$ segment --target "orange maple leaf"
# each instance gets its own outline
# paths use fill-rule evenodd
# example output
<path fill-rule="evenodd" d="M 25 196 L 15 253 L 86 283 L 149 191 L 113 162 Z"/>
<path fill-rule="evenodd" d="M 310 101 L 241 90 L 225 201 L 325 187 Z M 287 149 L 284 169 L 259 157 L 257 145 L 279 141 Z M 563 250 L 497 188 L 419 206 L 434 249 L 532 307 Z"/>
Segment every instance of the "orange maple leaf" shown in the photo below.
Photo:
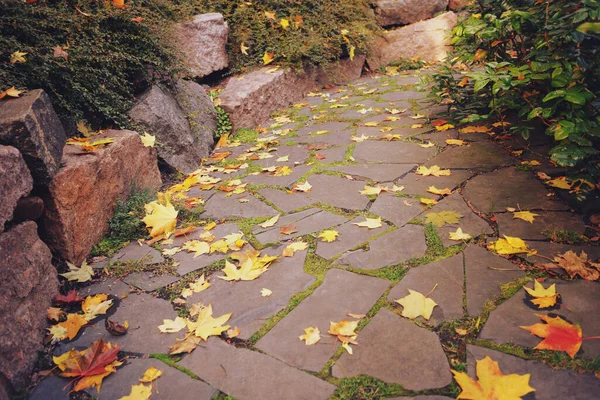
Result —
<path fill-rule="evenodd" d="M 582 329 L 578 324 L 574 325 L 571 324 L 560 317 L 552 317 L 541 314 L 534 314 L 547 324 L 539 323 L 529 326 L 522 326 L 520 327 L 527 330 L 532 334 L 545 339 L 533 348 L 535 349 L 565 351 L 572 359 L 580 349 L 582 342 Z"/>

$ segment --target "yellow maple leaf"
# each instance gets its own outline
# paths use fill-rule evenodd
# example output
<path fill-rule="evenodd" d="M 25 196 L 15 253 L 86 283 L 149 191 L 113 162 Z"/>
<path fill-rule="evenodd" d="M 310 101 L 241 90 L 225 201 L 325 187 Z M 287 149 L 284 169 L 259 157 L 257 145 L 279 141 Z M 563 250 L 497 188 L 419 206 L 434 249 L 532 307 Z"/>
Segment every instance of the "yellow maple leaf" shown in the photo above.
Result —
<path fill-rule="evenodd" d="M 273 12 L 265 11 L 264 14 L 267 18 L 272 20 L 276 20 L 275 12 Z"/>
<path fill-rule="evenodd" d="M 67 331 L 66 327 L 60 324 L 59 324 L 51 326 L 48 330 L 51 336 L 51 340 L 54 341 L 62 340 L 66 338 L 67 336 Z"/>
<path fill-rule="evenodd" d="M 402 306 L 403 308 L 401 315 L 409 319 L 413 319 L 421 316 L 427 320 L 430 318 L 434 308 L 437 304 L 432 299 L 425 297 L 422 293 L 415 291 L 409 289 L 409 295 L 394 301 Z"/>
<path fill-rule="evenodd" d="M 47 309 L 47 318 L 51 320 L 58 321 L 65 315 L 65 313 L 62 309 L 55 307 L 50 307 L 48 308 Z"/>
<path fill-rule="evenodd" d="M 518 218 L 516 219 L 521 219 L 530 223 L 533 223 L 534 219 L 534 217 L 539 216 L 539 214 L 536 214 L 529 211 L 520 211 L 518 212 L 514 212 L 513 215 L 513 219 Z"/>
<path fill-rule="evenodd" d="M 505 375 L 501 372 L 497 362 L 494 361 L 488 356 L 481 360 L 477 360 L 476 371 L 478 382 L 471 378 L 464 372 L 452 371 L 454 378 L 462 390 L 457 399 L 505 400 L 517 400 L 529 393 L 536 390 L 529 385 L 530 374 L 520 375 L 515 374 Z"/>
<path fill-rule="evenodd" d="M 290 23 L 288 19 L 282 19 L 284 18 L 280 19 L 280 24 L 284 30 L 287 30 L 288 26 L 289 28 Z"/>
<path fill-rule="evenodd" d="M 67 320 L 58 324 L 63 327 L 66 331 L 66 336 L 71 340 L 76 336 L 81 328 L 89 322 L 81 315 L 72 313 L 67 315 Z"/>
<path fill-rule="evenodd" d="M 489 244 L 487 249 L 494 250 L 497 254 L 508 255 L 524 253 L 529 253 L 532 251 L 525 242 L 521 239 L 516 237 L 512 237 L 504 235 L 504 238 L 500 238 L 496 241 Z"/>
<path fill-rule="evenodd" d="M 211 245 L 204 241 L 198 240 L 190 240 L 183 243 L 182 249 L 191 252 L 195 252 L 193 259 L 201 255 L 211 253 Z"/>
<path fill-rule="evenodd" d="M 185 353 L 189 353 L 195 349 L 200 343 L 201 339 L 194 336 L 187 336 L 184 340 L 180 341 L 169 347 L 169 354 L 173 355 Z"/>
<path fill-rule="evenodd" d="M 428 206 L 431 206 L 437 204 L 439 203 L 434 199 L 433 199 L 426 197 L 423 197 L 419 198 L 420 203 L 424 204 Z"/>
<path fill-rule="evenodd" d="M 301 184 L 297 184 L 294 186 L 294 190 L 302 192 L 308 192 L 311 190 L 312 186 L 312 184 L 311 186 L 307 180 L 306 182 L 305 182 Z"/>
<path fill-rule="evenodd" d="M 454 128 L 454 125 L 448 123 L 446 124 L 440 125 L 435 127 L 437 131 L 446 131 L 450 129 Z"/>
<path fill-rule="evenodd" d="M 190 332 L 196 336 L 206 341 L 211 336 L 219 335 L 231 327 L 228 325 L 222 325 L 230 319 L 231 313 L 223 315 L 217 318 L 213 317 L 212 305 L 210 304 L 201 310 L 200 311 L 196 321 L 187 320 L 187 326 Z"/>
<path fill-rule="evenodd" d="M 290 244 L 283 250 L 282 255 L 284 257 L 292 257 L 296 251 L 299 251 L 306 250 L 308 246 L 307 242 L 303 242 L 299 241 L 301 242 L 295 242 Z"/>
<path fill-rule="evenodd" d="M 381 218 L 365 218 L 365 221 L 357 223 L 352 223 L 360 227 L 366 227 L 370 229 L 373 229 L 378 228 L 382 226 Z"/>
<path fill-rule="evenodd" d="M 440 167 L 436 165 L 433 166 L 429 168 L 428 168 L 424 166 L 419 166 L 416 172 L 417 174 L 425 176 L 437 176 L 435 177 L 443 176 L 447 176 L 451 175 L 451 171 L 448 169 L 440 169 Z"/>
<path fill-rule="evenodd" d="M 550 285 L 548 288 L 544 288 L 542 284 L 536 280 L 534 280 L 534 288 L 532 289 L 525 286 L 523 287 L 528 294 L 535 298 L 531 302 L 536 305 L 540 308 L 545 308 L 555 306 L 558 295 L 555 284 Z"/>
<path fill-rule="evenodd" d="M 263 56 L 263 64 L 266 65 L 267 65 L 273 62 L 274 60 L 274 52 L 269 53 L 266 50 Z"/>
<path fill-rule="evenodd" d="M 267 228 L 271 227 L 275 225 L 279 219 L 280 215 L 279 214 L 275 216 L 260 224 L 258 225 L 263 228 Z"/>
<path fill-rule="evenodd" d="M 267 267 L 255 268 L 254 264 L 251 259 L 248 259 L 243 262 L 240 262 L 239 268 L 233 264 L 227 261 L 222 271 L 226 276 L 218 276 L 218 278 L 229 281 L 237 281 L 242 280 L 246 281 L 253 280 L 257 278 L 263 273 L 267 270 Z"/>
<path fill-rule="evenodd" d="M 195 293 L 198 293 L 203 291 L 207 289 L 211 286 L 211 283 L 205 279 L 205 274 L 202 274 L 198 279 L 194 281 L 189 284 L 189 288 Z"/>
<path fill-rule="evenodd" d="M 330 321 L 330 327 L 327 333 L 334 335 L 338 335 L 350 337 L 356 337 L 355 329 L 357 328 L 359 321 L 349 321 L 345 319 L 339 322 L 334 322 Z"/>
<path fill-rule="evenodd" d="M 446 144 L 451 145 L 463 146 L 464 145 L 468 143 L 464 141 L 459 139 L 446 139 L 445 142 Z"/>
<path fill-rule="evenodd" d="M 142 220 L 149 229 L 150 236 L 154 238 L 160 235 L 164 235 L 168 238 L 176 227 L 178 211 L 174 207 L 166 195 L 162 199 L 149 203 L 145 205 L 146 215 Z"/>
<path fill-rule="evenodd" d="M 545 183 L 549 185 L 549 186 L 556 187 L 556 188 L 568 190 L 572 188 L 572 183 L 567 182 L 567 177 L 563 176 L 551 180 L 547 180 Z"/>
<path fill-rule="evenodd" d="M 162 371 L 152 366 L 151 366 L 144 372 L 143 377 L 139 379 L 140 382 L 145 383 L 150 383 L 155 380 L 159 378 L 162 374 Z"/>
<path fill-rule="evenodd" d="M 97 317 L 97 315 L 106 314 L 107 310 L 111 307 L 113 303 L 113 299 L 107 300 L 109 295 L 105 294 L 98 294 L 86 297 L 81 306 L 84 313 L 85 313 L 84 318 L 88 321 L 90 321 Z"/>
<path fill-rule="evenodd" d="M 219 240 L 214 242 L 210 244 L 210 254 L 215 253 L 213 252 L 227 253 L 229 250 L 229 246 L 226 242 L 225 240 L 221 239 Z"/>
<path fill-rule="evenodd" d="M 163 333 L 175 333 L 180 331 L 187 326 L 186 320 L 180 317 L 176 317 L 175 320 L 164 319 L 162 325 L 158 326 L 158 329 Z"/>
<path fill-rule="evenodd" d="M 449 232 L 449 238 L 452 240 L 459 241 L 468 240 L 472 238 L 472 236 L 471 235 L 467 233 L 463 233 L 462 229 L 460 227 L 454 232 Z"/>
<path fill-rule="evenodd" d="M 427 190 L 427 192 L 438 195 L 449 195 L 453 192 L 449 188 L 439 189 L 434 186 L 430 186 Z"/>
<path fill-rule="evenodd" d="M 364 125 L 368 127 L 375 127 L 379 125 L 379 122 L 366 122 Z"/>
<path fill-rule="evenodd" d="M 419 144 L 420 147 L 426 148 L 430 148 L 435 146 L 435 144 L 429 141 L 428 143 L 424 144 Z"/>
<path fill-rule="evenodd" d="M 136 385 L 132 385 L 130 394 L 122 397 L 118 400 L 149 400 L 152 393 L 152 389 L 151 386 L 147 386 L 143 384 Z"/>
<path fill-rule="evenodd" d="M 241 49 L 242 54 L 247 55 L 248 55 L 247 49 L 248 51 L 249 49 L 249 47 L 245 46 L 245 44 L 243 41 L 240 46 L 240 51 Z"/>
<path fill-rule="evenodd" d="M 324 242 L 332 242 L 336 240 L 339 235 L 338 231 L 332 230 L 326 230 L 322 232 L 321 232 L 318 237 Z"/>
<path fill-rule="evenodd" d="M 380 186 L 374 186 L 376 187 L 365 185 L 364 189 L 360 191 L 361 194 L 368 195 L 377 195 L 381 193 L 381 192 L 384 188 Z"/>
<path fill-rule="evenodd" d="M 355 55 L 355 46 L 351 45 L 349 48 L 349 57 L 351 61 L 354 59 Z"/>
<path fill-rule="evenodd" d="M 144 135 L 140 136 L 140 138 L 142 142 L 145 147 L 154 147 L 155 143 L 156 137 L 147 133 L 148 132 L 144 132 Z"/>
<path fill-rule="evenodd" d="M 13 64 L 24 63 L 27 61 L 25 57 L 27 54 L 26 52 L 16 51 L 10 55 L 10 63 Z"/>
<path fill-rule="evenodd" d="M 291 174 L 292 172 L 292 168 L 286 165 L 285 166 L 277 167 L 274 173 L 274 176 L 286 176 Z"/>
<path fill-rule="evenodd" d="M 489 128 L 485 126 L 469 126 L 467 127 L 461 128 L 458 130 L 461 134 L 474 133 L 485 133 L 489 132 Z"/>
<path fill-rule="evenodd" d="M 94 271 L 92 267 L 88 266 L 86 261 L 84 260 L 81 267 L 77 267 L 69 262 L 66 263 L 69 268 L 69 272 L 64 273 L 60 274 L 62 276 L 66 278 L 70 281 L 75 281 L 81 283 L 87 282 L 87 281 L 91 280 L 93 275 L 94 275 Z"/>
<path fill-rule="evenodd" d="M 305 345 L 313 345 L 317 343 L 321 338 L 320 334 L 320 330 L 316 327 L 309 327 L 304 329 L 304 334 L 299 336 L 299 339 L 305 341 Z"/>
<path fill-rule="evenodd" d="M 272 291 L 266 288 L 262 288 L 260 293 L 261 295 L 261 297 L 267 297 L 271 295 L 272 293 Z"/>
<path fill-rule="evenodd" d="M 411 129 L 416 129 L 421 128 L 425 125 L 421 124 L 413 124 L 412 126 L 411 124 Z"/>

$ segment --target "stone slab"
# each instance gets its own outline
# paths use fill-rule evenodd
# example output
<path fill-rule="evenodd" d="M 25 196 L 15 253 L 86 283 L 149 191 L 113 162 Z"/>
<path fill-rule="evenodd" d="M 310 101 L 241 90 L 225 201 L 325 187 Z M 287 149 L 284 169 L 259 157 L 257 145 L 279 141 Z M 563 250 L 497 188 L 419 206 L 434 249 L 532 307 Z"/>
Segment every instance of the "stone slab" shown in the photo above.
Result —
<path fill-rule="evenodd" d="M 389 400 L 453 400 L 453 398 L 451 397 L 442 396 L 434 395 L 421 395 L 423 396 L 409 397 L 400 397 L 388 399 Z"/>
<path fill-rule="evenodd" d="M 344 353 L 335 364 L 332 371 L 333 375 L 338 378 L 347 378 L 363 375 L 372 376 L 388 383 L 400 384 L 406 389 L 414 391 L 440 388 L 450 384 L 452 380 L 448 361 L 436 334 L 418 326 L 383 307 L 363 330 L 359 332 L 357 340 L 359 344 L 353 347 L 353 355 Z"/>
<path fill-rule="evenodd" d="M 307 251 L 296 251 L 293 257 L 279 257 L 258 279 L 251 281 L 229 282 L 218 278 L 222 273 L 213 274 L 209 279 L 212 285 L 209 289 L 195 294 L 187 299 L 190 304 L 201 302 L 205 304 L 212 304 L 214 315 L 233 313 L 227 324 L 241 328 L 238 338 L 245 340 L 251 337 L 268 319 L 286 306 L 293 295 L 306 289 L 314 282 L 316 278 L 304 272 L 304 264 Z M 262 254 L 280 256 L 285 245 L 264 250 Z M 260 292 L 264 288 L 271 290 L 272 294 L 267 297 L 262 297 Z"/>
<path fill-rule="evenodd" d="M 464 196 L 475 208 L 484 213 L 493 212 L 503 212 L 509 207 L 525 210 L 545 210 L 549 211 L 568 210 L 568 205 L 557 200 L 550 199 L 547 195 L 548 191 L 540 181 L 530 171 L 518 171 L 514 168 L 505 168 L 475 177 L 468 182 L 463 191 Z"/>
<path fill-rule="evenodd" d="M 316 254 L 326 259 L 330 259 L 337 255 L 341 254 L 346 251 L 350 250 L 361 244 L 366 242 L 373 237 L 381 233 L 390 227 L 388 225 L 382 222 L 382 227 L 373 229 L 358 226 L 354 224 L 365 220 L 365 217 L 358 217 L 336 228 L 336 230 L 339 234 L 338 238 L 332 242 L 327 242 L 319 241 L 317 244 Z"/>
<path fill-rule="evenodd" d="M 595 260 L 600 259 L 600 246 L 594 246 L 572 245 L 538 241 L 526 241 L 529 247 L 537 251 L 537 255 L 527 256 L 524 254 L 517 255 L 533 263 L 550 263 L 549 259 L 553 259 L 556 255 L 563 254 L 567 251 L 570 250 L 574 252 L 579 256 L 583 250 L 588 255 L 588 259 Z"/>
<path fill-rule="evenodd" d="M 463 254 L 458 254 L 451 257 L 429 264 L 411 268 L 406 275 L 390 292 L 388 296 L 388 300 L 401 310 L 403 307 L 394 301 L 409 295 L 408 289 L 419 292 L 425 295 L 435 288 L 428 297 L 437 302 L 428 324 L 436 325 L 443 321 L 447 321 L 462 318 L 464 314 L 463 305 L 463 289 L 464 279 Z"/>
<path fill-rule="evenodd" d="M 69 400 L 70 398 L 68 391 L 68 386 L 70 379 L 58 377 L 59 376 L 50 375 L 39 382 L 33 389 L 27 398 L 27 400 Z M 66 387 L 66 390 L 62 389 Z"/>
<path fill-rule="evenodd" d="M 326 157 L 320 161 L 323 163 L 327 163 L 340 162 L 345 161 L 345 156 L 348 150 L 348 146 L 339 146 L 341 147 L 336 147 L 320 150 L 315 151 L 316 154 L 320 154 Z"/>
<path fill-rule="evenodd" d="M 561 295 L 562 305 L 551 309 L 540 309 L 526 301 L 528 297 L 523 289 L 517 292 L 514 296 L 503 303 L 491 313 L 479 336 L 480 339 L 493 341 L 499 344 L 512 343 L 517 345 L 531 348 L 540 343 L 542 339 L 519 327 L 528 326 L 538 323 L 544 323 L 533 314 L 556 315 L 560 316 L 572 323 L 577 323 L 581 325 L 584 337 L 594 335 L 600 331 L 600 321 L 597 311 L 600 306 L 599 283 L 580 280 L 574 281 L 547 280 L 543 283 L 545 287 L 552 284 L 556 284 L 556 291 Z M 600 343 L 596 340 L 583 341 L 582 347 L 578 354 L 579 356 L 596 358 L 600 357 Z M 528 287 L 532 288 L 532 283 L 528 283 Z"/>
<path fill-rule="evenodd" d="M 327 122 L 325 123 L 316 123 L 306 124 L 308 125 L 297 130 L 298 136 L 307 136 L 319 131 L 325 131 L 334 132 L 346 130 L 351 127 L 348 122 Z"/>
<path fill-rule="evenodd" d="M 243 181 L 251 184 L 290 187 L 304 174 L 309 171 L 310 167 L 304 165 L 300 165 L 292 168 L 292 172 L 288 175 L 280 176 L 276 176 L 269 172 L 262 172 L 256 175 L 250 175 L 246 177 Z"/>
<path fill-rule="evenodd" d="M 176 335 L 161 333 L 157 327 L 163 323 L 163 319 L 174 319 L 177 315 L 168 301 L 156 298 L 148 294 L 141 293 L 137 294 L 130 294 L 122 300 L 115 311 L 109 311 L 111 321 L 122 322 L 128 321 L 129 325 L 128 333 L 123 336 L 111 336 L 106 330 L 104 324 L 104 318 L 97 319 L 94 324 L 83 329 L 75 340 L 67 343 L 58 343 L 55 353 L 60 354 L 72 348 L 86 348 L 93 342 L 103 337 L 118 345 L 123 346 L 123 351 L 145 354 L 160 353 L 168 353 L 168 347 L 175 342 Z"/>
<path fill-rule="evenodd" d="M 340 343 L 336 338 L 327 334 L 331 321 L 340 321 L 347 317 L 347 313 L 366 314 L 377 300 L 389 286 L 389 282 L 382 279 L 358 275 L 345 271 L 333 269 L 327 272 L 322 284 L 308 297 L 261 339 L 257 343 L 257 348 L 283 361 L 287 364 L 298 368 L 316 372 L 320 370 L 327 361 L 335 352 Z M 303 329 L 311 326 L 318 327 L 322 336 L 321 340 L 315 345 L 308 346 L 297 337 L 303 333 Z"/>
<path fill-rule="evenodd" d="M 309 206 L 315 203 L 315 201 L 309 198 L 308 195 L 302 192 L 290 193 L 286 191 L 272 188 L 265 188 L 258 191 L 258 193 L 264 197 L 282 211 L 288 213 L 295 210 Z"/>
<path fill-rule="evenodd" d="M 208 342 L 199 347 L 181 361 L 180 365 L 192 371 L 209 384 L 238 400 L 279 400 L 283 399 L 298 400 L 326 400 L 332 395 L 336 387 L 309 374 L 292 367 L 267 355 L 246 349 L 233 347 L 216 338 L 210 338 Z"/>
<path fill-rule="evenodd" d="M 410 171 L 416 165 L 408 164 L 360 164 L 356 165 L 342 166 L 332 167 L 331 169 L 356 177 L 366 178 L 375 182 L 390 182 L 396 180 Z"/>
<path fill-rule="evenodd" d="M 432 176 L 424 176 L 411 173 L 400 179 L 397 183 L 398 186 L 404 186 L 403 194 L 414 195 L 422 195 L 430 197 L 437 197 L 433 194 L 426 191 L 429 187 L 434 186 L 439 189 L 443 189 L 447 188 L 453 190 L 459 186 L 465 181 L 472 177 L 473 173 L 469 171 L 457 170 L 452 171 L 450 176 L 442 176 L 438 177 Z"/>
<path fill-rule="evenodd" d="M 340 264 L 350 265 L 356 268 L 372 270 L 395 265 L 405 262 L 412 258 L 422 257 L 427 249 L 423 227 L 418 225 L 407 225 L 397 230 L 384 235 L 369 243 L 369 250 L 359 250 L 345 254 L 336 262 Z"/>
<path fill-rule="evenodd" d="M 338 208 L 354 210 L 364 210 L 370 201 L 367 196 L 359 192 L 364 189 L 365 183 L 351 180 L 337 176 L 333 176 L 321 174 L 310 176 L 307 180 L 312 186 L 311 190 L 306 194 L 312 199 L 318 202 L 324 203 Z"/>
<path fill-rule="evenodd" d="M 513 374 L 531 374 L 529 385 L 535 389 L 534 399 L 555 399 L 586 400 L 597 398 L 600 391 L 600 380 L 591 373 L 579 374 L 573 371 L 565 370 L 555 370 L 548 366 L 533 360 L 526 360 L 496 351 L 472 345 L 467 345 L 467 373 L 476 380 L 475 366 L 477 361 L 488 356 L 498 363 L 501 371 L 504 375 Z"/>
<path fill-rule="evenodd" d="M 515 161 L 507 152 L 500 147 L 490 142 L 475 142 L 464 146 L 451 146 L 437 156 L 425 164 L 429 167 L 435 165 L 442 168 L 459 169 L 465 169 L 481 171 L 489 171 L 501 167 L 514 165 Z"/>
<path fill-rule="evenodd" d="M 532 223 L 513 217 L 513 213 L 500 213 L 496 215 L 497 222 L 500 235 L 504 235 L 516 237 L 526 240 L 545 240 L 549 237 L 543 233 L 558 230 L 567 230 L 578 234 L 583 235 L 585 231 L 585 224 L 580 216 L 576 214 L 568 212 L 537 212 L 538 216 L 535 216 L 533 223 Z"/>
<path fill-rule="evenodd" d="M 149 265 L 161 263 L 164 259 L 159 251 L 145 244 L 140 245 L 137 241 L 133 241 L 118 252 L 115 256 L 110 259 L 109 264 L 117 262 L 123 263 L 140 261 L 144 265 Z"/>
<path fill-rule="evenodd" d="M 403 226 L 412 219 L 418 216 L 423 211 L 423 207 L 418 202 L 388 194 L 380 194 L 369 210 L 371 212 L 384 218 L 399 227 Z"/>
<path fill-rule="evenodd" d="M 312 209 L 312 215 L 290 222 L 290 219 L 285 219 L 281 218 L 277 224 L 271 229 L 255 235 L 256 239 L 262 243 L 274 243 L 282 240 L 286 240 L 312 233 L 335 226 L 339 225 L 347 221 L 344 217 L 323 211 L 315 213 Z M 289 235 L 280 234 L 280 228 L 288 225 L 295 225 L 298 231 Z"/>
<path fill-rule="evenodd" d="M 299 136 L 293 139 L 297 141 L 297 142 L 306 144 L 321 143 L 334 146 L 347 145 L 353 143 L 352 138 L 352 130 L 344 130 L 342 131 L 334 131 L 329 133 L 316 135 L 309 135 Z"/>
<path fill-rule="evenodd" d="M 405 142 L 394 141 L 390 142 L 384 141 L 365 141 L 357 144 L 354 151 L 354 158 L 360 162 L 374 162 L 385 163 L 408 164 L 423 163 L 434 156 L 437 150 L 434 148 L 422 148 L 417 144 Z"/>
<path fill-rule="evenodd" d="M 206 202 L 205 209 L 203 216 L 217 219 L 238 217 L 247 218 L 273 216 L 278 215 L 276 211 L 247 192 L 238 195 L 234 194 L 228 197 L 223 193 L 217 193 Z M 250 201 L 244 203 L 240 202 L 241 199 L 246 199 Z"/>
<path fill-rule="evenodd" d="M 131 288 L 120 279 L 116 278 L 109 277 L 101 281 L 93 284 L 79 289 L 78 294 L 83 297 L 90 296 L 97 294 L 110 294 L 114 296 L 119 298 L 126 294 L 130 292 Z"/>
<path fill-rule="evenodd" d="M 270 153 L 268 153 L 274 157 L 255 161 L 253 162 L 264 167 L 288 165 L 291 166 L 298 165 L 295 163 L 304 163 L 310 155 L 310 153 L 306 148 L 299 146 L 280 146 L 277 150 Z M 287 155 L 289 161 L 283 162 L 277 162 L 278 157 L 286 157 Z"/>
<path fill-rule="evenodd" d="M 101 400 L 112 400 L 119 399 L 130 394 L 132 385 L 137 385 L 147 369 L 151 367 L 156 368 L 163 372 L 159 378 L 152 382 L 152 393 L 151 398 L 154 400 L 167 400 L 188 398 L 193 392 L 193 398 L 200 400 L 211 400 L 218 391 L 204 382 L 193 378 L 173 367 L 167 365 L 157 359 L 133 359 L 129 358 L 124 365 L 118 368 L 116 373 L 111 374 L 103 380 L 101 390 L 99 393 L 94 389 L 85 390 L 96 399 Z"/>
<path fill-rule="evenodd" d="M 426 93 L 421 92 L 409 91 L 394 91 L 381 95 L 381 100 L 392 102 L 396 102 L 406 100 L 419 99 L 425 97 Z"/>
<path fill-rule="evenodd" d="M 153 272 L 147 271 L 139 272 L 133 273 L 127 276 L 124 280 L 127 283 L 141 290 L 151 292 L 162 288 L 167 286 L 180 280 L 180 277 L 168 274 L 160 275 L 154 275 Z"/>
<path fill-rule="evenodd" d="M 517 279 L 525 277 L 524 271 L 517 271 L 518 267 L 507 260 L 492 253 L 481 247 L 474 245 L 468 245 L 464 251 L 465 261 L 467 312 L 469 316 L 475 316 L 483 313 L 485 301 L 498 297 L 501 293 L 501 285 L 511 282 Z"/>

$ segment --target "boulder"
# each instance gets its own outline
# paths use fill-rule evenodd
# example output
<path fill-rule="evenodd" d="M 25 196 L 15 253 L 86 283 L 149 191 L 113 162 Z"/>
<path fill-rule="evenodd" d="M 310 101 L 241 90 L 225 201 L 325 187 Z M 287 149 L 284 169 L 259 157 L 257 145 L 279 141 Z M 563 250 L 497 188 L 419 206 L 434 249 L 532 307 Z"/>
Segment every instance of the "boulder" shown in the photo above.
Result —
<path fill-rule="evenodd" d="M 39 89 L 27 93 L 21 97 L 3 101 L 0 110 L 0 145 L 10 145 L 20 150 L 30 170 L 36 185 L 46 185 L 59 169 L 66 138 L 65 132 L 61 123 L 53 108 L 48 96 L 43 90 Z"/>
<path fill-rule="evenodd" d="M 379 24 L 384 27 L 396 25 L 406 25 L 432 18 L 434 15 L 447 9 L 449 0 L 375 0 L 374 2 L 376 19 Z"/>
<path fill-rule="evenodd" d="M 197 15 L 192 20 L 177 24 L 173 27 L 172 39 L 176 47 L 180 50 L 183 61 L 189 72 L 189 77 L 200 78 L 228 67 L 228 55 L 226 50 L 226 46 L 228 38 L 229 28 L 223 17 L 220 13 L 209 13 L 205 14 Z"/>
<path fill-rule="evenodd" d="M 221 107 L 229 113 L 234 131 L 240 128 L 246 128 L 253 129 L 269 119 L 271 113 L 276 110 L 284 108 L 302 99 L 305 94 L 319 86 L 316 80 L 315 73 L 296 72 L 288 69 L 280 69 L 269 73 L 270 68 L 264 67 L 260 69 L 240 76 L 232 77 L 228 82 L 220 95 Z"/>
<path fill-rule="evenodd" d="M 383 36 L 378 38 L 372 45 L 370 55 L 367 61 L 371 70 L 373 70 L 397 60 L 418 57 L 422 60 L 431 62 L 443 60 L 447 55 L 450 49 L 448 35 L 457 23 L 457 17 L 455 13 L 451 12 L 447 12 L 432 19 L 427 20 L 396 29 L 385 31 Z"/>
<path fill-rule="evenodd" d="M 27 195 L 32 190 L 33 182 L 31 175 L 23 158 L 18 150 L 13 147 L 0 145 L 0 232 L 4 231 L 4 226 L 6 222 L 11 220 L 15 209 L 20 198 Z"/>
<path fill-rule="evenodd" d="M 463 9 L 473 4 L 475 0 L 449 0 L 449 7 L 448 5 L 449 10 L 454 11 Z"/>
<path fill-rule="evenodd" d="M 185 80 L 179 80 L 176 85 L 174 95 L 176 100 L 183 111 L 187 119 L 194 138 L 194 146 L 198 154 L 201 158 L 209 155 L 214 146 L 214 138 L 217 127 L 218 117 L 213 103 L 203 87 L 194 82 Z"/>
<path fill-rule="evenodd" d="M 19 200 L 13 213 L 13 223 L 20 223 L 26 221 L 35 221 L 39 219 L 43 214 L 45 207 L 43 201 L 40 197 L 32 196 L 27 196 L 29 197 L 24 197 Z"/>
<path fill-rule="evenodd" d="M 4 376 L 18 392 L 31 383 L 29 376 L 38 357 L 38 351 L 43 349 L 44 332 L 47 327 L 46 310 L 54 297 L 58 292 L 58 281 L 56 271 L 51 263 L 52 256 L 50 250 L 38 237 L 37 226 L 35 222 L 26 222 L 11 228 L 6 232 L 0 234 L 0 316 L 2 323 L 0 327 L 0 382 Z"/>
<path fill-rule="evenodd" d="M 190 173 L 197 169 L 201 162 L 202 157 L 207 154 L 199 153 L 198 148 L 206 148 L 207 139 L 200 140 L 193 133 L 185 113 L 183 109 L 171 94 L 157 86 L 151 86 L 138 100 L 136 104 L 129 112 L 131 119 L 150 133 L 156 135 L 157 143 L 156 147 L 160 158 L 168 165 L 186 174 Z M 179 98 L 188 97 L 185 93 L 189 94 L 191 86 L 180 84 Z M 191 101 L 185 100 L 185 104 L 192 105 Z M 190 97 L 196 99 L 195 95 Z"/>
<path fill-rule="evenodd" d="M 349 58 L 340 60 L 329 64 L 325 66 L 321 66 L 316 69 L 316 77 L 317 81 L 320 86 L 345 85 L 360 78 L 366 59 L 366 55 L 356 55 L 352 61 Z"/>
<path fill-rule="evenodd" d="M 153 148 L 143 146 L 138 133 L 131 131 L 108 130 L 101 135 L 96 136 L 95 139 L 113 138 L 114 142 L 102 149 L 84 154 L 75 146 L 68 146 L 65 150 L 63 165 L 50 184 L 44 198 L 46 210 L 43 220 L 43 237 L 50 247 L 63 258 L 75 264 L 79 264 L 85 259 L 92 247 L 102 238 L 108 227 L 108 223 L 113 214 L 117 200 L 126 200 L 132 190 L 156 190 L 161 184 L 161 179 L 157 164 L 156 152 Z"/>

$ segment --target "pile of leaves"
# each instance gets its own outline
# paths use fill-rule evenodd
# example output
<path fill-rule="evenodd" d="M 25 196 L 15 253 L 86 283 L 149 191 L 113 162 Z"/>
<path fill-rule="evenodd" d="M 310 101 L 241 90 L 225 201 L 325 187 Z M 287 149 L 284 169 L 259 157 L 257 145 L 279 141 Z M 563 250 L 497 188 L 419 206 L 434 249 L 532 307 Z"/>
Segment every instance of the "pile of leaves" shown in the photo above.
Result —
<path fill-rule="evenodd" d="M 593 183 L 600 175 L 598 151 L 600 147 L 600 57 L 600 0 L 550 2 L 546 1 L 525 2 L 516 0 L 497 1 L 489 0 L 477 0 L 469 18 L 459 23 L 452 32 L 456 55 L 430 78 L 435 94 L 440 100 L 456 109 L 454 118 L 463 123 L 498 119 L 519 120 L 506 130 L 522 135 L 526 140 L 532 134 L 544 133 L 554 138 L 555 146 L 550 152 L 551 160 L 560 166 L 573 168 L 572 173 Z M 467 70 L 464 78 L 455 74 Z M 593 184 L 582 189 L 593 190 Z"/>

